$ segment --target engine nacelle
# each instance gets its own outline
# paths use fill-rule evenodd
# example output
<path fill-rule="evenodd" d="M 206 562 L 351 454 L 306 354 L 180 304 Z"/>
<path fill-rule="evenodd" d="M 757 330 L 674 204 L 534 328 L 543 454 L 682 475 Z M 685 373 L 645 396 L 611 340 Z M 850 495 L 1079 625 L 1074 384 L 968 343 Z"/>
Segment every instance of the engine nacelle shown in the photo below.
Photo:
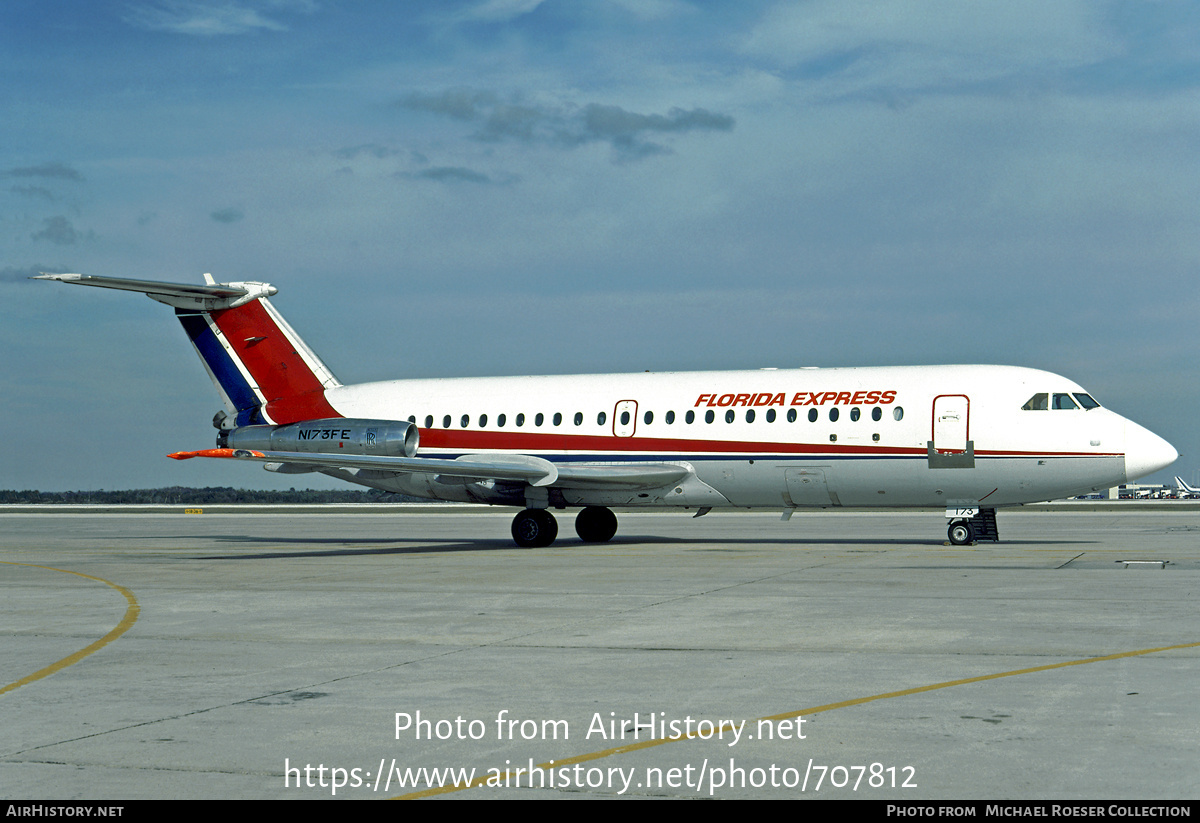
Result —
<path fill-rule="evenodd" d="M 258 425 L 244 426 L 228 431 L 222 431 L 217 438 L 217 446 L 223 448 L 239 448 L 264 451 L 302 452 L 413 457 L 416 453 L 420 442 L 417 426 L 406 421 L 330 418 L 312 420 L 280 426 Z"/>

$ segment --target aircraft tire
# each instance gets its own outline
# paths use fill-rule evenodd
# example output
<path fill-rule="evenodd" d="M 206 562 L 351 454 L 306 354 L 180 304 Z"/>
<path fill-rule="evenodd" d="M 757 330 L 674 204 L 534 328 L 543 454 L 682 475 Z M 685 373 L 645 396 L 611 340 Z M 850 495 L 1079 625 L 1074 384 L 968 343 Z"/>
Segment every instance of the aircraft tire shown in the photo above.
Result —
<path fill-rule="evenodd" d="M 615 535 L 618 525 L 617 518 L 607 507 L 584 507 L 578 514 L 575 523 L 576 532 L 584 542 L 595 543 L 607 542 Z"/>
<path fill-rule="evenodd" d="M 512 537 L 518 546 L 524 548 L 539 548 L 549 546 L 557 538 L 558 528 L 557 522 L 551 513 L 544 509 L 525 509 L 518 513 L 514 518 L 511 529 Z"/>
<path fill-rule="evenodd" d="M 950 542 L 954 545 L 971 545 L 974 541 L 974 531 L 969 521 L 965 520 L 955 520 L 950 523 L 948 529 L 948 537 Z"/>

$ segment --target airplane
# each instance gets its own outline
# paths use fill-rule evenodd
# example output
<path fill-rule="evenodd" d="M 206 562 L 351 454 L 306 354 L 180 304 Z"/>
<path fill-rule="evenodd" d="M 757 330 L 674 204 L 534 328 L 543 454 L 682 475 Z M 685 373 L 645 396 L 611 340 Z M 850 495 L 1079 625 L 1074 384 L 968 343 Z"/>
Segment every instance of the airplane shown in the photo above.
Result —
<path fill-rule="evenodd" d="M 178 460 L 200 457 L 261 462 L 267 470 L 287 474 L 318 472 L 368 487 L 425 498 L 517 507 L 510 532 L 518 547 L 549 547 L 559 531 L 552 509 L 578 508 L 575 530 L 584 543 L 612 540 L 618 528 L 614 507 L 694 510 L 696 518 L 714 509 L 774 509 L 786 520 L 798 509 L 852 507 L 944 508 L 952 545 L 999 539 L 995 509 L 1111 488 L 1171 465 L 1179 455 L 1165 439 L 1103 407 L 1078 384 L 1051 372 L 1012 366 L 962 365 L 393 380 L 344 386 L 269 302 L 277 288 L 255 281 L 218 283 L 207 273 L 204 286 L 67 273 L 34 278 L 137 292 L 172 307 L 223 399 L 226 408 L 215 415 L 216 447 L 170 454 Z"/>
<path fill-rule="evenodd" d="M 1187 483 L 1179 476 L 1175 476 L 1174 479 L 1179 496 L 1193 498 L 1200 497 L 1200 488 L 1196 488 L 1191 486 Z"/>

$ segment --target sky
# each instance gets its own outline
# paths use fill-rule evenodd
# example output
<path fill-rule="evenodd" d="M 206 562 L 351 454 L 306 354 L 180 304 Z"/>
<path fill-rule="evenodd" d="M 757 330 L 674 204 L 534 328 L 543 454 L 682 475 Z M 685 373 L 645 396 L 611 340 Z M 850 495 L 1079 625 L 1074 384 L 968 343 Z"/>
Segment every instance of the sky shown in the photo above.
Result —
<path fill-rule="evenodd" d="M 1000 363 L 1048 369 L 1081 383 L 1102 403 L 1170 440 L 1183 456 L 1157 479 L 1200 474 L 1198 311 L 1200 307 L 1200 5 L 1188 2 L 880 0 L 689 2 L 682 0 L 120 0 L 5 0 L 0 9 L 0 399 L 9 430 L 0 457 L 0 488 L 56 490 L 168 486 L 338 487 L 333 479 L 276 475 L 222 461 L 168 461 L 166 452 L 211 446 L 219 398 L 169 309 L 138 295 L 28 280 L 41 270 L 184 282 L 261 280 L 280 288 L 272 302 L 343 382 L 413 377 L 948 363 Z"/>

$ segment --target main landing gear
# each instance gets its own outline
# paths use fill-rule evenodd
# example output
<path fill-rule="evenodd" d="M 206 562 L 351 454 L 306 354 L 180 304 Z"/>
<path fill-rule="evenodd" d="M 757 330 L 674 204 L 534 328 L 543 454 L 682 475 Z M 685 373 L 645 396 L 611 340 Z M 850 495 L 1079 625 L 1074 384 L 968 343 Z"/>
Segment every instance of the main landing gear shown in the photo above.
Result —
<path fill-rule="evenodd" d="M 511 531 L 513 538 L 517 545 L 523 548 L 537 548 L 549 546 L 557 537 L 558 529 L 557 521 L 547 509 L 525 509 L 517 514 L 513 521 Z"/>
<path fill-rule="evenodd" d="M 595 506 L 582 509 L 577 516 L 575 525 L 577 533 L 583 542 L 592 542 L 597 543 L 610 541 L 615 534 L 618 526 L 617 517 L 608 508 Z"/>
<path fill-rule="evenodd" d="M 513 538 L 517 545 L 523 548 L 539 548 L 549 546 L 556 539 L 558 532 L 557 520 L 547 509 L 524 509 L 514 517 L 511 529 Z M 582 541 L 593 543 L 606 542 L 614 536 L 618 525 L 616 516 L 606 507 L 592 507 L 583 508 L 576 517 L 576 531 Z"/>

